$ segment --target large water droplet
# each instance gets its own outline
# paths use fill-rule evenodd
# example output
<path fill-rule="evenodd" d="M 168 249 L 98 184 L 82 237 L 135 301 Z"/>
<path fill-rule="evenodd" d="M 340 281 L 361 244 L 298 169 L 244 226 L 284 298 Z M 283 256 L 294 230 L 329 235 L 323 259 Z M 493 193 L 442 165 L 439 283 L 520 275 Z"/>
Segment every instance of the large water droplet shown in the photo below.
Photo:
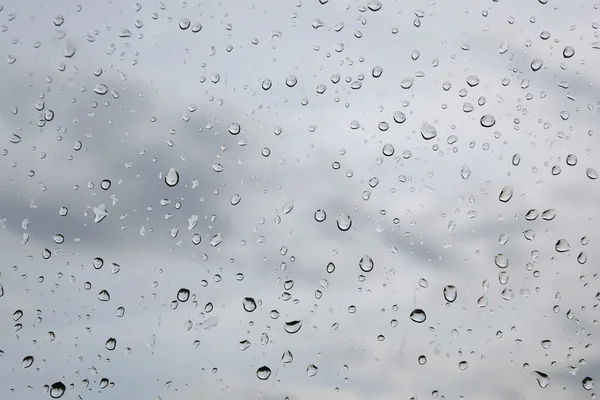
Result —
<path fill-rule="evenodd" d="M 410 316 L 409 316 L 412 321 L 417 323 L 421 323 L 425 322 L 426 318 L 426 315 L 423 309 L 414 309 L 410 314 Z"/>
<path fill-rule="evenodd" d="M 587 377 L 582 380 L 582 385 L 584 389 L 588 391 L 594 389 L 594 381 L 591 377 Z"/>
<path fill-rule="evenodd" d="M 575 51 L 573 47 L 571 46 L 565 46 L 565 47 L 563 50 L 563 57 L 566 58 L 572 58 L 575 53 Z"/>

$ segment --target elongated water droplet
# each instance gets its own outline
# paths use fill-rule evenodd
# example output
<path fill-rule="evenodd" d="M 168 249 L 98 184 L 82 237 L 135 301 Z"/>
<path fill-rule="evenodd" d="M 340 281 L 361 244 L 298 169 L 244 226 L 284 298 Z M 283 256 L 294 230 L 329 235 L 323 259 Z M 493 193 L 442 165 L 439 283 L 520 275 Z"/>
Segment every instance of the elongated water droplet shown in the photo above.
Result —
<path fill-rule="evenodd" d="M 471 171 L 468 165 L 464 164 L 461 169 L 461 177 L 465 180 L 466 180 L 470 177 L 471 173 Z"/>
<path fill-rule="evenodd" d="M 543 65 L 543 60 L 537 58 L 533 60 L 532 61 L 530 66 L 533 71 L 538 71 Z"/>

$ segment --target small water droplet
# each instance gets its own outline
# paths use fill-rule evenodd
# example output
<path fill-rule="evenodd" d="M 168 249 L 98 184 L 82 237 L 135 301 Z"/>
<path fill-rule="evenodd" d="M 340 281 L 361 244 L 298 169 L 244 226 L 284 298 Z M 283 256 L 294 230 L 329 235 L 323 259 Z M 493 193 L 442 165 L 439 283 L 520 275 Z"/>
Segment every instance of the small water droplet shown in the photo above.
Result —
<path fill-rule="evenodd" d="M 110 296 L 108 292 L 109 291 L 103 290 L 99 292 L 98 297 L 99 300 L 105 302 L 110 300 Z"/>
<path fill-rule="evenodd" d="M 111 337 L 106 341 L 105 346 L 107 350 L 111 351 L 115 350 L 117 343 L 116 339 Z"/>
<path fill-rule="evenodd" d="M 565 46 L 565 47 L 563 50 L 563 57 L 566 58 L 572 58 L 575 53 L 575 51 L 573 47 L 571 46 Z"/>
<path fill-rule="evenodd" d="M 533 71 L 538 71 L 543 66 L 543 62 L 541 59 L 537 58 L 533 60 L 532 61 L 530 66 Z"/>
<path fill-rule="evenodd" d="M 307 370 L 306 370 L 308 377 L 314 377 L 318 372 L 318 368 L 317 366 L 313 364 L 309 364 L 307 367 Z"/>
<path fill-rule="evenodd" d="M 594 381 L 591 377 L 587 377 L 582 380 L 582 385 L 585 390 L 589 391 L 593 389 L 594 389 Z"/>
<path fill-rule="evenodd" d="M 550 380 L 547 374 L 544 373 L 539 371 L 535 371 L 533 372 L 532 373 L 532 377 L 536 379 L 538 383 L 538 385 L 542 388 L 546 388 L 548 385 Z"/>

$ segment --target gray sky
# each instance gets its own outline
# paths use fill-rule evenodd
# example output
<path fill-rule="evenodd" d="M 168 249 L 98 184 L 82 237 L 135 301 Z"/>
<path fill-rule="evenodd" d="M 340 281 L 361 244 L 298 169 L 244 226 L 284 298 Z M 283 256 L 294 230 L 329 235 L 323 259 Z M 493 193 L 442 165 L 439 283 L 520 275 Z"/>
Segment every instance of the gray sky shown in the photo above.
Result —
<path fill-rule="evenodd" d="M 365 399 L 429 398 L 435 390 L 447 399 L 586 399 L 595 391 L 582 388 L 584 377 L 598 377 L 600 357 L 597 351 L 597 224 L 598 181 L 587 176 L 599 170 L 597 120 L 598 10 L 592 2 L 536 1 L 382 2 L 381 10 L 373 11 L 363 2 L 298 2 L 139 2 L 5 2 L 0 12 L 0 75 L 5 95 L 0 97 L 0 125 L 4 133 L 0 165 L 0 286 L 0 398 L 15 400 L 46 396 L 43 385 L 66 384 L 65 398 Z M 458 288 L 458 300 L 448 305 L 442 293 L 447 284 Z M 179 184 L 170 188 L 163 179 L 172 167 L 179 172 Z M 415 308 L 426 311 L 427 321 L 418 325 L 408 317 Z M 188 288 L 193 297 L 172 309 L 180 288 Z M 424 122 L 436 128 L 437 137 L 426 141 L 420 132 Z M 335 222 L 339 215 L 350 215 L 352 228 L 342 232 Z M 371 273 L 360 270 L 358 261 L 367 254 L 375 263 Z M 302 327 L 295 335 L 285 332 L 285 321 L 302 320 Z M 534 370 L 548 374 L 550 381 L 543 390 L 532 376 Z M 252 314 L 242 308 L 245 296 L 259 303 Z M 503 203 L 498 198 L 504 187 L 513 187 L 513 198 Z M 105 205 L 108 215 L 96 224 L 93 209 Z M 272 370 L 268 380 L 257 379 L 257 369 L 264 365 Z M 495 125 L 486 129 L 479 121 L 487 113 L 495 118 Z M 570 252 L 556 252 L 557 240 L 568 240 Z M 510 262 L 501 270 L 494 261 L 500 253 Z M 543 210 L 557 210 L 553 221 L 542 219 Z M 314 221 L 318 208 L 326 211 L 325 222 Z M 403 111 L 406 122 L 394 123 L 395 111 Z M 533 222 L 524 217 L 532 208 L 540 214 Z M 109 302 L 97 299 L 101 289 L 110 292 Z M 294 354 L 292 363 L 281 362 L 285 350 Z M 116 350 L 108 351 L 104 343 L 116 337 Z M 227 131 L 233 122 L 242 128 L 237 136 Z M 566 45 L 575 49 L 572 58 L 562 56 Z M 105 260 L 101 270 L 93 267 L 95 256 Z M 537 72 L 530 67 L 535 58 L 544 63 Z M 319 367 L 316 376 L 306 374 L 311 363 Z M 383 155 L 385 144 L 394 146 L 394 155 Z M 35 359 L 27 369 L 21 361 L 29 355 Z M 211 246 L 214 235 L 222 235 L 222 244 Z M 578 158 L 575 166 L 566 164 L 570 153 Z M 376 65 L 384 70 L 379 78 L 371 74 Z M 54 118 L 39 126 L 49 109 Z M 285 83 L 291 75 L 298 81 L 292 88 Z M 468 77 L 476 76 L 480 82 L 471 88 Z M 100 187 L 104 179 L 112 181 L 107 191 Z M 252 343 L 245 351 L 239 348 L 244 339 Z M 104 377 L 115 387 L 100 388 Z M 499 282 L 503 270 L 509 283 Z"/>

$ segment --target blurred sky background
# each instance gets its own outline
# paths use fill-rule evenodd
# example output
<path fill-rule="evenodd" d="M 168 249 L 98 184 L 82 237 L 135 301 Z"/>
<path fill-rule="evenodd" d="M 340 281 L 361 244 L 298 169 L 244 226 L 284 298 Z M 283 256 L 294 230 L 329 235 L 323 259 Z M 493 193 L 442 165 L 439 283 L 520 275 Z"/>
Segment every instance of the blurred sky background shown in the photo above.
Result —
<path fill-rule="evenodd" d="M 400 399 L 436 397 L 450 399 L 587 399 L 595 392 L 583 386 L 584 377 L 598 378 L 598 228 L 598 131 L 599 6 L 590 1 L 334 1 L 238 1 L 170 2 L 9 0 L 0 7 L 0 80 L 4 95 L 0 96 L 0 253 L 0 398 L 14 400 L 51 397 L 45 385 L 63 382 L 65 399 Z M 457 287 L 457 301 L 448 304 L 442 293 L 447 284 Z M 425 310 L 427 321 L 417 324 L 408 317 L 415 308 Z M 164 180 L 171 167 L 179 173 L 179 183 L 171 188 Z M 375 262 L 372 272 L 362 272 L 358 262 L 367 255 Z M 435 128 L 437 136 L 426 141 L 420 132 L 425 122 Z M 353 225 L 345 232 L 336 225 L 340 215 L 350 216 Z M 285 321 L 303 322 L 297 334 L 285 332 Z M 257 309 L 249 314 L 242 306 L 245 297 L 256 299 Z M 180 288 L 189 288 L 191 298 L 174 306 Z M 257 368 L 270 367 L 270 378 L 258 380 Z M 514 191 L 508 202 L 498 200 L 506 186 Z M 495 118 L 492 128 L 479 123 L 484 114 Z M 560 238 L 569 242 L 570 251 L 556 251 Z M 510 264 L 503 270 L 494 263 L 498 254 Z M 323 223 L 313 217 L 319 208 L 327 213 Z M 294 354 L 292 363 L 281 362 L 285 350 Z M 552 221 L 541 218 L 545 210 L 556 210 Z M 534 221 L 524 218 L 532 208 L 540 215 Z M 534 371 L 548 375 L 540 388 Z M 109 337 L 117 339 L 114 351 L 105 347 Z M 394 146 L 394 155 L 384 156 L 385 144 Z M 109 291 L 110 301 L 99 301 L 101 290 Z M 108 216 L 94 222 L 103 204 Z M 105 261 L 101 269 L 93 268 L 96 256 Z M 34 356 L 33 365 L 23 368 L 25 357 Z M 313 377 L 306 371 L 312 363 L 319 369 Z M 577 157 L 576 165 L 567 165 L 569 154 Z M 478 85 L 466 83 L 469 76 L 478 77 Z M 394 122 L 400 110 L 407 120 Z"/>

